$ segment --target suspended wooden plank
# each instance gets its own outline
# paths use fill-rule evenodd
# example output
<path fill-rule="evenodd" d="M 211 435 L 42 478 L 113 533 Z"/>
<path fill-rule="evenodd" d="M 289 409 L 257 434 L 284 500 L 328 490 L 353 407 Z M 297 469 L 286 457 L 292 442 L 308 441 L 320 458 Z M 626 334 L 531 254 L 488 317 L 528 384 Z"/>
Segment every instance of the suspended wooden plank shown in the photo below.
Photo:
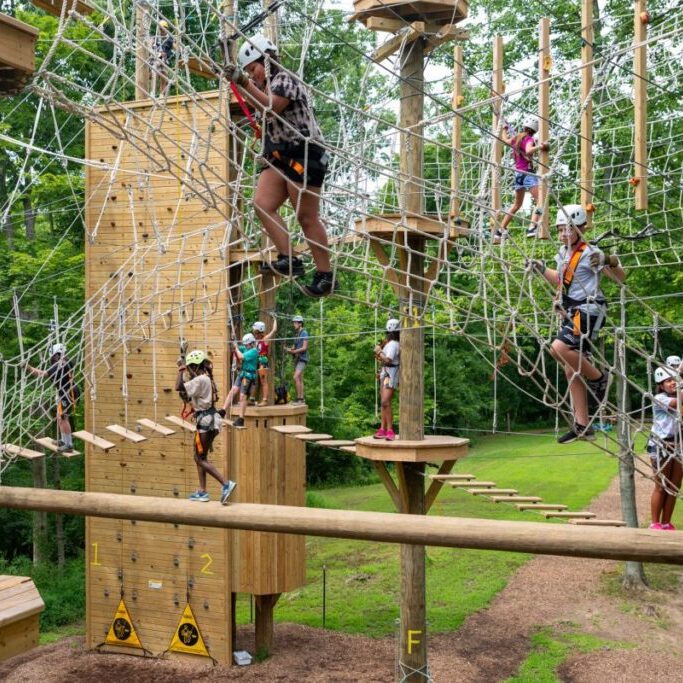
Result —
<path fill-rule="evenodd" d="M 81 0 L 77 0 L 74 8 L 74 4 L 73 0 L 32 0 L 33 4 L 48 13 L 54 16 L 60 17 L 62 12 L 62 8 L 66 2 L 67 8 L 66 7 L 67 12 L 73 8 L 80 14 L 86 15 L 93 12 L 94 8 L 90 6 Z"/>
<path fill-rule="evenodd" d="M 517 489 L 493 488 L 466 488 L 467 492 L 474 495 L 514 495 L 518 493 Z"/>
<path fill-rule="evenodd" d="M 591 519 L 596 517 L 595 513 L 585 511 L 577 512 L 560 511 L 558 512 L 545 512 L 544 515 L 547 518 L 553 518 L 576 519 Z"/>
<path fill-rule="evenodd" d="M 538 503 L 542 502 L 543 498 L 536 496 L 492 496 L 492 500 L 497 503 L 501 502 L 512 503 Z"/>
<path fill-rule="evenodd" d="M 452 481 L 468 481 L 475 480 L 477 476 L 470 474 L 430 474 L 430 478 L 434 480 L 439 480 L 447 482 Z"/>
<path fill-rule="evenodd" d="M 567 509 L 567 505 L 559 504 L 536 503 L 534 504 L 522 504 L 516 505 L 517 509 L 521 511 L 538 510 L 554 510 L 559 511 Z"/>
<path fill-rule="evenodd" d="M 492 481 L 484 481 L 468 480 L 466 481 L 447 481 L 446 483 L 450 486 L 454 488 L 470 488 L 474 487 L 481 488 L 491 488 L 496 487 L 496 483 Z"/>
<path fill-rule="evenodd" d="M 57 441 L 49 437 L 43 437 L 39 438 L 33 438 L 34 441 L 46 449 L 59 454 L 63 457 L 74 457 L 80 455 L 79 451 L 72 449 L 65 451 L 61 451 Z"/>
<path fill-rule="evenodd" d="M 167 421 L 185 430 L 192 432 L 196 432 L 196 427 L 193 423 L 188 422 L 177 416 L 173 415 L 167 415 L 165 418 Z"/>
<path fill-rule="evenodd" d="M 353 441 L 338 439 L 331 439 L 327 440 L 322 440 L 318 441 L 318 445 L 333 448 L 340 448 L 344 446 L 354 446 L 355 450 L 355 445 Z"/>
<path fill-rule="evenodd" d="M 85 442 L 90 444 L 105 451 L 107 451 L 117 446 L 115 444 L 84 430 L 73 432 L 73 437 L 80 439 Z"/>
<path fill-rule="evenodd" d="M 353 446 L 341 446 L 340 450 L 351 453 L 355 454 L 356 452 L 356 447 L 355 445 Z"/>
<path fill-rule="evenodd" d="M 279 425 L 271 428 L 272 430 L 282 434 L 289 435 L 308 433 L 312 432 L 312 429 L 303 425 Z"/>
<path fill-rule="evenodd" d="M 107 426 L 106 429 L 134 443 L 139 443 L 147 440 L 147 438 L 138 433 L 128 429 L 120 425 L 113 424 Z"/>
<path fill-rule="evenodd" d="M 137 420 L 138 424 L 149 429 L 158 433 L 164 436 L 169 436 L 175 434 L 175 430 L 173 430 L 152 420 L 146 418 L 142 418 Z"/>
<path fill-rule="evenodd" d="M 309 441 L 313 442 L 323 440 L 331 439 L 333 435 L 318 433 L 306 433 L 304 434 L 300 434 L 294 435 L 294 438 L 304 441 Z"/>
<path fill-rule="evenodd" d="M 1 447 L 2 452 L 12 456 L 27 458 L 28 459 L 32 459 L 44 457 L 44 453 L 33 450 L 13 444 L 3 444 Z"/>
<path fill-rule="evenodd" d="M 583 519 L 578 518 L 574 519 L 570 519 L 569 522 L 570 524 L 586 526 L 602 526 L 621 527 L 625 527 L 626 523 L 622 520 L 610 519 Z"/>

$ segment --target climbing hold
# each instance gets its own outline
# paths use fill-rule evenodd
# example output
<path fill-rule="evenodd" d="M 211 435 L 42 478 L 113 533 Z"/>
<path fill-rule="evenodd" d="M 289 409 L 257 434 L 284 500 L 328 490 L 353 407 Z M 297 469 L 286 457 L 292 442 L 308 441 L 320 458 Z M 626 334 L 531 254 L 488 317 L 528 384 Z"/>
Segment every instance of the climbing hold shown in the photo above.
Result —
<path fill-rule="evenodd" d="M 639 16 L 641 23 L 646 25 L 650 23 L 651 18 L 649 12 L 645 11 L 642 11 Z"/>
<path fill-rule="evenodd" d="M 632 177 L 628 182 L 634 187 L 636 187 L 638 186 L 640 182 L 640 178 L 636 177 Z"/>

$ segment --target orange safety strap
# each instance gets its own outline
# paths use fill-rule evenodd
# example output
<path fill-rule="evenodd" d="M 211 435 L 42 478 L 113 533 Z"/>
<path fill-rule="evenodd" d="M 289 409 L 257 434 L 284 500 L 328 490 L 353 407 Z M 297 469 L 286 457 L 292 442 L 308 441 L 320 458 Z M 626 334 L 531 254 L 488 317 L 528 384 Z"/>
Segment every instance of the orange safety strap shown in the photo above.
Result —
<path fill-rule="evenodd" d="M 573 334 L 577 337 L 581 337 L 581 328 L 580 324 L 581 318 L 581 314 L 579 309 L 577 309 L 574 314 L 572 318 L 573 326 Z"/>
<path fill-rule="evenodd" d="M 257 139 L 261 139 L 262 134 L 261 129 L 251 113 L 245 101 L 235 83 L 230 82 L 231 89 L 239 106 L 242 110 L 255 134 Z"/>
<path fill-rule="evenodd" d="M 197 431 L 194 436 L 195 436 L 195 447 L 198 455 L 203 455 L 204 451 L 199 432 Z"/>
<path fill-rule="evenodd" d="M 271 155 L 278 160 L 288 164 L 292 168 L 300 175 L 304 176 L 305 170 L 303 165 L 293 159 L 287 159 L 283 158 L 278 150 L 274 150 Z"/>
<path fill-rule="evenodd" d="M 564 291 L 567 292 L 572 283 L 575 272 L 583 252 L 587 248 L 587 244 L 584 242 L 580 242 L 575 249 L 570 258 L 568 263 L 563 272 L 562 284 L 564 285 Z"/>

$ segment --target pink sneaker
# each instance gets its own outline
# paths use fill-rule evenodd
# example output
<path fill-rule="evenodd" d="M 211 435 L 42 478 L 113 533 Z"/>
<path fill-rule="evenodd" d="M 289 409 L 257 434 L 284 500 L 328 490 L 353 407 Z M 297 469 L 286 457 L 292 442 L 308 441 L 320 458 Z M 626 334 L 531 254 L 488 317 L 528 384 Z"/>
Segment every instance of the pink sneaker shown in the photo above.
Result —
<path fill-rule="evenodd" d="M 387 433 L 384 429 L 380 428 L 379 428 L 373 436 L 373 438 L 378 439 L 385 439 L 387 434 Z"/>
<path fill-rule="evenodd" d="M 661 529 L 664 530 L 671 531 L 676 530 L 676 528 L 673 524 L 669 523 L 665 523 L 661 525 Z"/>
<path fill-rule="evenodd" d="M 657 522 L 653 523 L 652 523 L 649 525 L 649 529 L 654 530 L 663 530 L 663 525 Z"/>
<path fill-rule="evenodd" d="M 394 430 L 390 429 L 386 431 L 386 433 L 385 437 L 387 441 L 391 441 L 395 440 L 396 436 Z"/>

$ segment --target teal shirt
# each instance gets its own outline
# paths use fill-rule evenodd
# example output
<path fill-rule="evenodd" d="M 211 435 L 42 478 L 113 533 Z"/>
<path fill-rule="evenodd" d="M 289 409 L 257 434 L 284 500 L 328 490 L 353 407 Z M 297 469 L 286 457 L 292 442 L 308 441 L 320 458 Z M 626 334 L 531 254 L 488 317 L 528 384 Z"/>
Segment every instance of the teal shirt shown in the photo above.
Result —
<path fill-rule="evenodd" d="M 248 349 L 240 348 L 243 354 L 243 357 L 241 370 L 241 374 L 249 379 L 255 379 L 257 373 L 259 353 L 257 347 Z"/>

